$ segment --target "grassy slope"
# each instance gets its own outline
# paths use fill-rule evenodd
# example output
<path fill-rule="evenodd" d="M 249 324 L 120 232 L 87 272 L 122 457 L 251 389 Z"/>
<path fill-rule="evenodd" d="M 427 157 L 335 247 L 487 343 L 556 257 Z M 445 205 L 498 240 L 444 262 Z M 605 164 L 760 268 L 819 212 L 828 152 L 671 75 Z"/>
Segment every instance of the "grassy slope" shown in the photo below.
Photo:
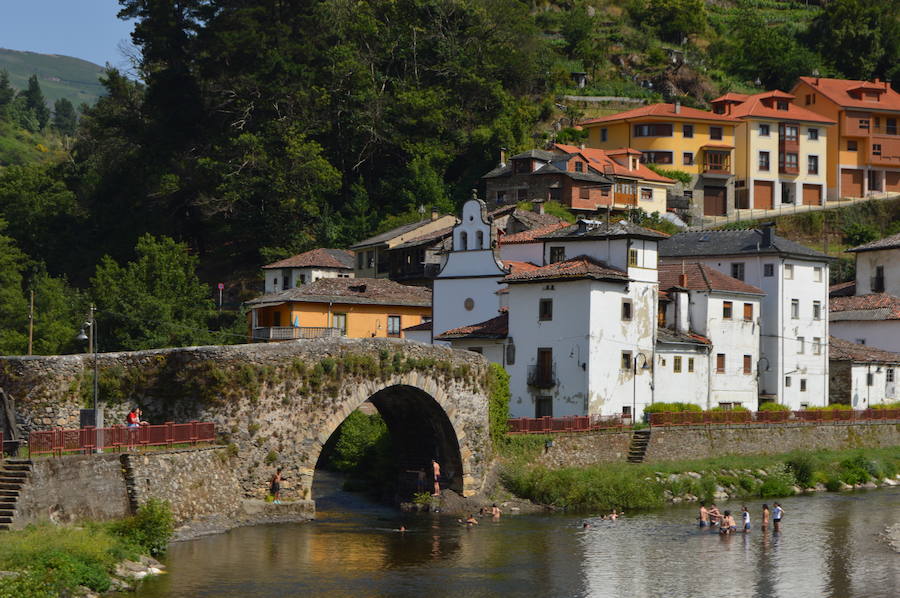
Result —
<path fill-rule="evenodd" d="M 102 67 L 87 61 L 72 57 L 18 51 L 0 48 L 0 70 L 5 70 L 9 73 L 12 86 L 18 89 L 26 89 L 29 76 L 37 74 L 44 95 L 51 106 L 58 99 L 64 97 L 68 99 L 77 107 L 84 103 L 93 105 L 104 90 L 98 79 L 103 71 Z"/>
<path fill-rule="evenodd" d="M 63 141 L 56 134 L 50 131 L 43 133 L 33 133 L 19 128 L 10 123 L 0 120 L 0 171 L 6 166 L 30 164 L 52 160 L 60 160 L 64 158 Z"/>

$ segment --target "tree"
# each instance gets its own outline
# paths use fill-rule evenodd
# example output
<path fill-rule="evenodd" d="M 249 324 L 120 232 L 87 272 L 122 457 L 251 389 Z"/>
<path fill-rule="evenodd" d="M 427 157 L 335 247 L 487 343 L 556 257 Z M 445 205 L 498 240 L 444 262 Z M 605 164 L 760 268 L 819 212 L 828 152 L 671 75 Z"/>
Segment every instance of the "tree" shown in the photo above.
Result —
<path fill-rule="evenodd" d="M 69 286 L 64 278 L 56 278 L 49 275 L 43 267 L 39 265 L 32 275 L 29 286 L 34 292 L 34 310 L 33 353 L 40 355 L 50 355 L 85 351 L 85 346 L 75 339 L 87 313 L 87 306 L 83 293 Z"/>
<path fill-rule="evenodd" d="M 33 74 L 29 79 L 27 89 L 20 93 L 25 100 L 26 108 L 32 112 L 37 120 L 40 129 L 42 129 L 47 125 L 50 118 L 50 111 L 48 107 L 36 75 Z"/>
<path fill-rule="evenodd" d="M 0 117 L 3 116 L 6 108 L 12 101 L 15 96 L 15 91 L 10 84 L 8 72 L 5 70 L 0 70 Z"/>
<path fill-rule="evenodd" d="M 150 235 L 143 235 L 135 247 L 136 259 L 123 267 L 107 256 L 102 259 L 91 282 L 91 296 L 99 309 L 101 343 L 108 350 L 134 350 L 200 344 L 210 342 L 209 320 L 214 314 L 209 288 L 200 282 L 196 274 L 197 258 L 189 254 L 186 246 L 166 237 L 157 238 Z"/>
<path fill-rule="evenodd" d="M 858 79 L 868 79 L 874 76 L 886 77 L 896 72 L 900 60 L 900 3 L 896 0 L 886 0 L 882 2 L 873 2 L 869 0 L 830 0 L 815 20 L 811 29 L 811 39 L 816 40 L 821 54 L 847 77 Z"/>
<path fill-rule="evenodd" d="M 73 105 L 67 98 L 60 98 L 54 103 L 53 122 L 53 127 L 62 134 L 70 136 L 74 135 L 77 124 L 77 115 Z"/>
<path fill-rule="evenodd" d="M 25 266 L 26 256 L 17 248 L 13 239 L 3 234 L 7 224 L 0 219 L 0 354 L 24 354 L 27 346 L 27 319 L 28 307 L 22 292 L 22 273 Z"/>

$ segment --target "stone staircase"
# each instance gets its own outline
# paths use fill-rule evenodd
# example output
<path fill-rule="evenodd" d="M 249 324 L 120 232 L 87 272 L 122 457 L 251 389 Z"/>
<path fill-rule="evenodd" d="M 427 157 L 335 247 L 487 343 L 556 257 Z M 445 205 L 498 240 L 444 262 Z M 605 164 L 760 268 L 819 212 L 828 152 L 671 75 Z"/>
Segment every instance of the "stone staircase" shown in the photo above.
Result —
<path fill-rule="evenodd" d="M 127 495 L 129 503 L 129 507 L 132 514 L 136 514 L 138 509 L 138 500 L 136 487 L 134 473 L 131 463 L 131 455 L 126 453 L 120 456 L 120 461 L 125 482 Z"/>
<path fill-rule="evenodd" d="M 23 459 L 6 459 L 0 467 L 0 530 L 9 530 L 15 516 L 17 501 L 23 486 L 27 481 L 32 468 L 32 461 Z"/>
<path fill-rule="evenodd" d="M 651 431 L 650 427 L 645 429 L 634 430 L 632 436 L 629 448 L 627 460 L 630 463 L 641 463 L 644 461 L 650 440 Z"/>

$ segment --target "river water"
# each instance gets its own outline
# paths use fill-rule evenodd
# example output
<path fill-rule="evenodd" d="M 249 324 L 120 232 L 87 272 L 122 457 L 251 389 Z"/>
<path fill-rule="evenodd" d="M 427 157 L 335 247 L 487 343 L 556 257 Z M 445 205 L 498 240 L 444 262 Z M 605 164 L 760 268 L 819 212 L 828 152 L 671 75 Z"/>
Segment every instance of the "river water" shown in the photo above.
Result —
<path fill-rule="evenodd" d="M 900 593 L 900 556 L 877 537 L 887 525 L 900 522 L 900 488 L 786 498 L 782 534 L 762 533 L 757 524 L 762 500 L 749 502 L 755 528 L 750 534 L 721 537 L 694 527 L 695 506 L 675 506 L 651 513 L 629 514 L 614 523 L 572 515 L 538 515 L 508 516 L 468 529 L 451 517 L 401 514 L 336 491 L 333 483 L 315 487 L 319 512 L 316 522 L 249 527 L 172 546 L 165 559 L 169 574 L 145 582 L 133 596 L 137 598 L 240 597 L 282 598 L 295 596 L 333 598 L 541 597 L 629 598 L 649 597 L 896 598 Z M 739 512 L 740 502 L 718 505 Z M 394 532 L 402 522 L 410 531 Z"/>

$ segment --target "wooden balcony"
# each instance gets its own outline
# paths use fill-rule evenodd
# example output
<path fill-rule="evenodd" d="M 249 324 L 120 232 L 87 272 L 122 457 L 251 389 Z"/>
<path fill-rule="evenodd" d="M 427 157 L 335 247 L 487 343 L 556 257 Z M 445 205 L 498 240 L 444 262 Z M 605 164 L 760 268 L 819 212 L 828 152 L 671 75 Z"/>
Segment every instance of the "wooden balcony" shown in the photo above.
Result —
<path fill-rule="evenodd" d="M 258 327 L 253 329 L 253 340 L 265 342 L 304 339 L 329 338 L 338 337 L 342 336 L 341 330 L 337 328 L 318 327 L 273 326 L 275 327 Z"/>

